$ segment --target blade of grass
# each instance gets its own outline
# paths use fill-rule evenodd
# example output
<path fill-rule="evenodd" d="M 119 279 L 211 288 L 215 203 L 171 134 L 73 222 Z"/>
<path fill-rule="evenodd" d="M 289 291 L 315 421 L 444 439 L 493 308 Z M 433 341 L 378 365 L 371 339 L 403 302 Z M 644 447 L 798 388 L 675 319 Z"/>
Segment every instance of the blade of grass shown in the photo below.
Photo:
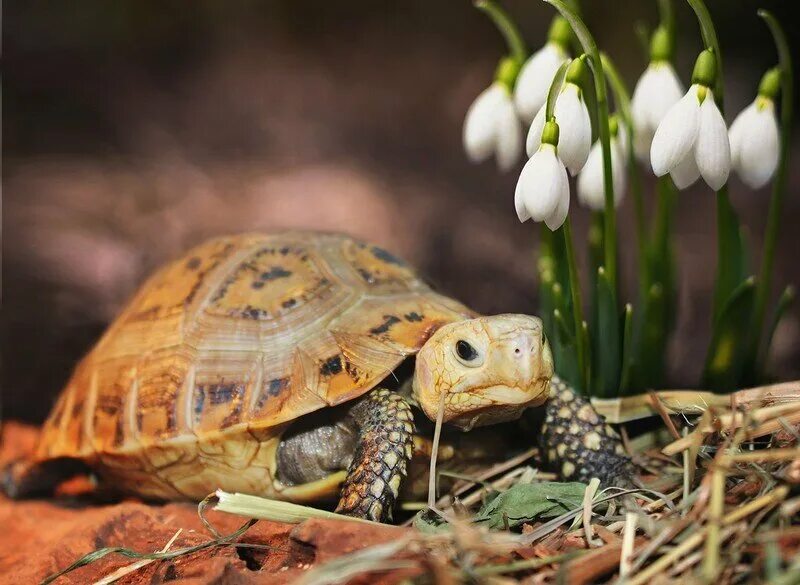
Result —
<path fill-rule="evenodd" d="M 238 493 L 229 493 L 218 489 L 216 493 L 218 500 L 213 510 L 247 517 L 286 523 L 296 524 L 312 518 L 333 519 L 374 524 L 370 521 L 293 503 L 269 499 L 256 496 Z"/>

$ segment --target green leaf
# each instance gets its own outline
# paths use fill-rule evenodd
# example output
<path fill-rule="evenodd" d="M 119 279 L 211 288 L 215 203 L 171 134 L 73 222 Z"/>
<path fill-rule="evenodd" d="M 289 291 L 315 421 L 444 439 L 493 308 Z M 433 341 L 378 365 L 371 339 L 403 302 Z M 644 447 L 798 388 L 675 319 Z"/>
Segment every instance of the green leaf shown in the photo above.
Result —
<path fill-rule="evenodd" d="M 506 522 L 511 529 L 525 522 L 554 518 L 566 512 L 582 506 L 586 485 L 578 482 L 542 482 L 529 484 L 516 484 L 484 505 L 474 518 L 475 522 L 485 523 L 490 529 L 504 529 Z"/>
<path fill-rule="evenodd" d="M 791 286 L 787 286 L 782 293 L 779 299 L 773 315 L 772 320 L 768 329 L 763 349 L 759 355 L 758 372 L 760 378 L 766 370 L 766 363 L 769 358 L 772 342 L 776 331 L 784 315 L 795 299 L 795 289 Z"/>
<path fill-rule="evenodd" d="M 555 281 L 554 269 L 552 256 L 548 255 L 541 255 L 538 262 L 539 284 L 539 313 L 542 317 L 544 329 L 547 335 L 552 337 L 554 324 L 552 317 L 553 312 L 557 308 L 553 294 L 553 288 Z"/>
<path fill-rule="evenodd" d="M 590 335 L 588 323 L 584 320 L 581 325 L 581 333 L 583 340 L 584 346 L 587 352 L 586 358 L 587 370 L 585 374 L 586 378 L 591 381 L 593 373 L 592 364 L 593 349 L 590 340 L 591 336 Z M 584 394 L 588 396 L 590 394 L 591 388 L 587 388 Z"/>
<path fill-rule="evenodd" d="M 570 313 L 571 306 L 569 302 L 570 300 L 569 295 L 565 294 L 562 285 L 558 283 L 554 283 L 551 290 L 551 296 L 553 300 L 554 312 L 559 311 L 562 316 Z M 566 324 L 567 330 L 571 337 L 573 334 L 573 326 L 571 322 Z M 556 326 L 554 321 L 554 331 Z"/>
<path fill-rule="evenodd" d="M 615 397 L 619 386 L 621 350 L 620 345 L 620 325 L 613 286 L 605 269 L 602 267 L 597 270 L 597 303 L 596 328 L 597 334 L 594 351 L 595 361 L 593 369 L 595 377 L 593 395 L 604 397 Z"/>
<path fill-rule="evenodd" d="M 750 328 L 756 285 L 755 278 L 751 276 L 735 289 L 725 304 L 715 325 L 704 369 L 703 380 L 704 387 L 720 391 L 729 391 L 736 388 L 741 376 L 744 364 L 743 355 L 748 345 L 748 333 Z"/>
<path fill-rule="evenodd" d="M 598 302 L 597 299 L 597 270 L 603 265 L 604 257 L 604 251 L 603 247 L 604 239 L 604 220 L 602 212 L 592 212 L 591 219 L 587 239 L 588 239 L 589 279 L 590 303 L 590 319 L 591 329 L 595 338 L 597 334 L 597 326 L 596 319 Z M 592 339 L 592 343 L 596 345 L 596 339 Z"/>
<path fill-rule="evenodd" d="M 718 262 L 714 296 L 714 320 L 715 324 L 721 319 L 727 303 L 741 284 L 747 273 L 747 255 L 738 217 L 730 202 L 726 186 L 717 193 L 718 250 Z"/>
<path fill-rule="evenodd" d="M 627 303 L 623 314 L 622 335 L 622 358 L 621 367 L 622 369 L 619 390 L 619 396 L 625 395 L 629 387 L 630 383 L 634 352 L 633 343 L 633 306 L 629 303 Z"/>
<path fill-rule="evenodd" d="M 663 381 L 666 347 L 670 330 L 668 322 L 666 299 L 664 293 L 664 287 L 659 283 L 651 285 L 645 296 L 643 310 L 644 314 L 637 346 L 636 367 L 636 374 L 633 385 L 637 389 L 645 389 L 659 386 Z"/>
<path fill-rule="evenodd" d="M 552 238 L 552 253 L 554 261 L 554 269 L 555 282 L 560 286 L 560 290 L 563 296 L 561 297 L 562 301 L 554 307 L 561 310 L 566 315 L 571 315 L 571 293 L 569 273 L 569 265 L 565 241 L 564 237 L 560 237 L 556 232 Z"/>
<path fill-rule="evenodd" d="M 429 510 L 422 510 L 414 516 L 412 523 L 413 527 L 422 533 L 427 534 L 435 534 L 445 532 L 452 529 L 450 524 L 442 520 L 442 518 Z"/>
<path fill-rule="evenodd" d="M 553 312 L 554 329 L 551 338 L 551 348 L 557 374 L 573 386 L 580 381 L 580 371 L 577 356 L 575 338 L 570 328 L 571 320 L 565 320 L 564 315 L 559 309 Z"/>

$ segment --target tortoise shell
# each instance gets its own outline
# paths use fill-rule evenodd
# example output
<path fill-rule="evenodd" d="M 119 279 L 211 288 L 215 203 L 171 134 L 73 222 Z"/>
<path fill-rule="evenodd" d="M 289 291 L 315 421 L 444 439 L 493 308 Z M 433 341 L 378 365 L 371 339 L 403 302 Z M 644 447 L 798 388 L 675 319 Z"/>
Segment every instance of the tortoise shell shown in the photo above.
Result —
<path fill-rule="evenodd" d="M 141 288 L 87 356 L 80 362 L 45 424 L 36 457 L 40 461 L 65 457 L 83 459 L 128 492 L 163 498 L 201 498 L 215 488 L 266 494 L 277 491 L 273 480 L 276 439 L 291 421 L 307 413 L 354 399 L 380 383 L 408 356 L 416 353 L 437 328 L 475 315 L 466 306 L 432 291 L 405 262 L 381 248 L 343 235 L 292 232 L 279 234 L 252 233 L 214 239 L 200 245 L 156 272 Z"/>

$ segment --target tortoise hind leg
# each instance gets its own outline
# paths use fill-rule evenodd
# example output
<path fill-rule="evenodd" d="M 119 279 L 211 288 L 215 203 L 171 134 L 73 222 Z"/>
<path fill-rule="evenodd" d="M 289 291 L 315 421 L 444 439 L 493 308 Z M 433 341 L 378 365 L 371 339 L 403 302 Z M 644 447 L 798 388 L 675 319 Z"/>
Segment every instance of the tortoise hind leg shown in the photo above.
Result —
<path fill-rule="evenodd" d="M 350 413 L 359 428 L 358 443 L 341 492 L 336 512 L 380 522 L 391 520 L 393 505 L 398 495 L 401 483 L 407 473 L 408 464 L 411 459 L 414 427 L 411 407 L 404 398 L 388 390 L 379 388 L 372 391 L 352 408 Z"/>
<path fill-rule="evenodd" d="M 83 461 L 70 458 L 59 458 L 37 462 L 32 462 L 24 460 L 15 461 L 7 465 L 0 474 L 0 489 L 9 497 L 13 499 L 20 499 L 52 495 L 57 487 L 63 482 L 76 476 L 88 473 L 89 469 Z"/>
<path fill-rule="evenodd" d="M 589 400 L 580 396 L 560 379 L 554 377 L 551 382 L 551 394 L 546 406 L 545 419 L 541 435 L 541 448 L 548 462 L 563 480 L 587 482 L 596 476 L 605 486 L 632 487 L 635 468 L 625 450 L 619 435 L 596 411 Z"/>

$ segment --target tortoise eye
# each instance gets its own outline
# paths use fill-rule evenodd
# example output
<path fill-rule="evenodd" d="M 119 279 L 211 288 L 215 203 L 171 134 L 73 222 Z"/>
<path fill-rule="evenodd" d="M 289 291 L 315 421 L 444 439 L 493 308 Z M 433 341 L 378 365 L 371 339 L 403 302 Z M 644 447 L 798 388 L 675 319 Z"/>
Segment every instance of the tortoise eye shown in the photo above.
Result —
<path fill-rule="evenodd" d="M 456 344 L 456 352 L 459 357 L 465 361 L 471 361 L 477 358 L 478 356 L 477 350 L 469 343 L 463 340 L 459 340 Z"/>

